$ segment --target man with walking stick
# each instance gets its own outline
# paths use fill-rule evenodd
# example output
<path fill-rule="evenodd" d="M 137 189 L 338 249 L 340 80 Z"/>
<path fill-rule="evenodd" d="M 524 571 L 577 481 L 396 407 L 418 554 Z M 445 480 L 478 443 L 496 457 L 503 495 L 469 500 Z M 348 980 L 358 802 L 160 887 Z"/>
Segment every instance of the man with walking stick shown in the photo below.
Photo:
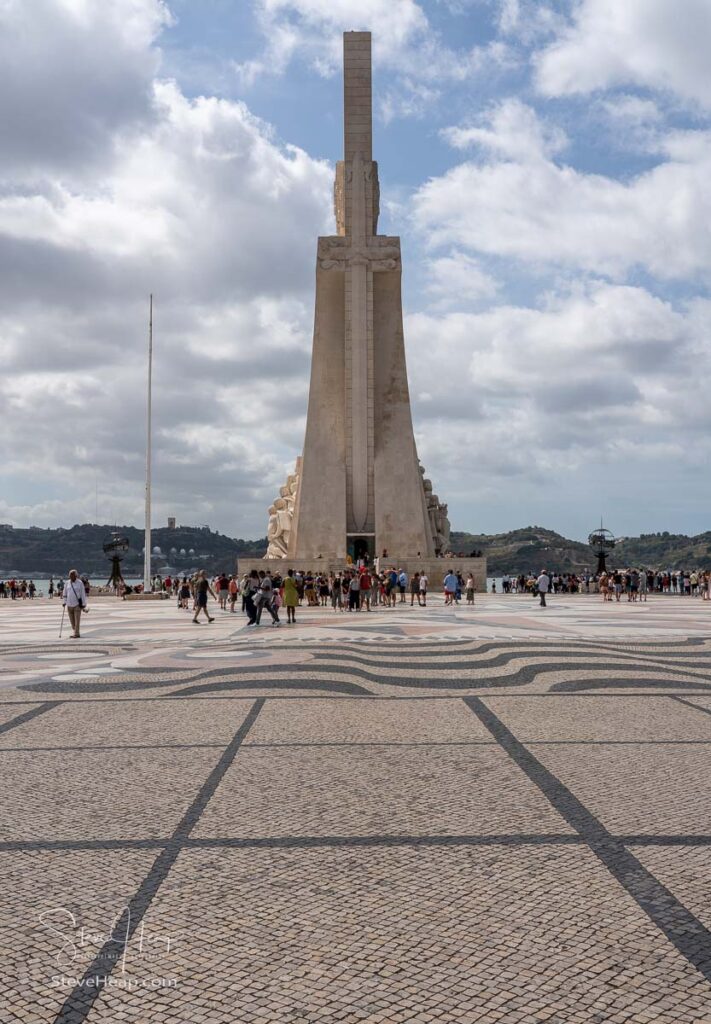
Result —
<path fill-rule="evenodd" d="M 69 574 L 69 578 L 64 588 L 63 595 L 63 608 L 66 607 L 73 632 L 69 637 L 74 638 L 80 638 L 80 621 L 82 611 L 86 609 L 87 598 L 84 585 L 76 570 L 72 569 Z"/>

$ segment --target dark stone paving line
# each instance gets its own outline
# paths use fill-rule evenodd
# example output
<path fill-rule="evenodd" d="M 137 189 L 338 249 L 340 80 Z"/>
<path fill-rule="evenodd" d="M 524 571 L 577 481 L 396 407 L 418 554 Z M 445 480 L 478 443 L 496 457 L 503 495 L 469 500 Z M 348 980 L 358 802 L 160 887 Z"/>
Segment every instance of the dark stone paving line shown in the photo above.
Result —
<path fill-rule="evenodd" d="M 551 645 L 541 650 L 523 645 L 517 646 L 485 657 L 480 650 L 465 651 L 452 653 L 446 644 L 441 651 L 419 652 L 414 650 L 405 657 L 391 660 L 392 652 L 379 650 L 360 651 L 321 650 L 314 651 L 314 660 L 325 664 L 346 662 L 367 666 L 373 665 L 381 669 L 401 669 L 411 661 L 419 668 L 427 669 L 439 666 L 444 655 L 451 655 L 459 660 L 444 663 L 446 667 L 500 668 L 520 659 L 549 657 L 582 658 L 586 656 L 607 654 L 607 658 L 600 658 L 600 663 L 606 667 L 618 662 L 621 667 L 634 662 L 665 669 L 682 657 L 686 663 L 692 662 L 691 667 L 711 668 L 711 652 L 687 652 L 683 655 L 675 652 L 669 652 L 668 658 L 660 653 L 646 655 L 639 651 L 606 650 L 566 645 Z"/>
<path fill-rule="evenodd" d="M 701 740 L 643 739 L 619 740 L 542 740 L 521 738 L 521 742 L 533 746 L 555 746 L 559 745 L 566 746 L 592 745 L 599 746 L 644 746 L 657 745 L 661 746 L 684 745 L 707 745 L 711 744 L 711 738 L 707 740 Z"/>
<path fill-rule="evenodd" d="M 674 700 L 695 710 L 708 715 L 711 715 L 711 708 L 704 707 L 693 702 L 678 696 L 670 695 Z"/>
<path fill-rule="evenodd" d="M 333 748 L 433 748 L 438 747 L 453 748 L 481 746 L 491 747 L 495 744 L 493 740 L 446 741 L 358 741 L 268 742 L 244 743 L 243 753 L 256 749 Z M 96 745 L 16 746 L 0 747 L 0 760 L 5 753 L 28 753 L 61 752 L 159 750 L 222 749 L 224 744 L 219 742 L 204 743 L 144 744 L 116 744 Z M 531 746 L 657 746 L 691 745 L 706 746 L 711 745 L 711 740 L 640 740 L 542 740 L 525 738 L 520 741 Z"/>
<path fill-rule="evenodd" d="M 395 646 L 385 640 L 379 645 L 372 642 L 362 643 L 357 640 L 338 641 L 317 639 L 295 643 L 289 642 L 272 646 L 265 641 L 253 645 L 223 641 L 211 641 L 210 645 L 188 642 L 185 649 L 190 650 L 249 650 L 261 656 L 279 652 L 323 651 L 325 655 L 342 652 L 364 655 L 380 650 L 396 656 L 440 655 L 443 649 L 457 653 L 470 653 L 478 658 L 491 652 L 501 652 L 512 648 L 557 653 L 561 650 L 576 652 L 586 649 L 593 653 L 607 653 L 625 655 L 643 654 L 651 650 L 651 657 L 679 657 L 697 659 L 711 655 L 711 646 L 704 652 L 688 651 L 683 648 L 705 646 L 708 642 L 702 638 L 687 638 L 682 641 L 650 641 L 641 645 L 574 638 L 561 637 L 552 639 L 516 638 L 478 643 L 476 639 L 411 641 Z M 66 653 L 66 645 L 52 643 L 45 646 L 14 646 L 5 650 L 0 649 L 0 656 Z M 86 647 L 76 648 L 80 653 L 105 656 L 136 652 L 139 648 L 134 644 L 110 645 L 103 649 Z M 151 647 L 162 646 L 175 647 L 176 641 L 158 641 Z M 147 666 L 146 672 L 161 671 Z"/>
<path fill-rule="evenodd" d="M 592 679 L 572 680 L 555 683 L 549 688 L 552 695 L 562 695 L 566 694 L 584 696 L 583 690 L 612 688 L 617 689 L 628 687 L 641 687 L 645 686 L 658 690 L 666 690 L 672 686 L 677 686 L 686 691 L 699 691 L 699 695 L 708 694 L 711 690 L 711 681 L 708 683 L 702 680 L 696 683 L 691 681 L 682 682 L 676 678 L 669 680 L 665 676 L 658 679 L 638 679 L 622 681 L 613 679 L 598 681 Z"/>
<path fill-rule="evenodd" d="M 444 747 L 493 746 L 493 740 L 483 739 L 464 741 L 376 741 L 324 741 L 262 742 L 246 743 L 244 747 L 245 751 L 262 748 L 272 749 L 285 748 L 358 748 L 362 747 L 373 748 L 381 747 L 394 748 L 419 748 Z"/>
<path fill-rule="evenodd" d="M 449 701 L 462 699 L 460 693 L 442 694 L 385 694 L 369 693 L 353 695 L 327 692 L 296 694 L 270 692 L 262 695 L 273 701 L 306 701 L 327 699 L 337 701 L 366 700 L 383 701 Z M 121 696 L 99 697 L 75 697 L 68 695 L 52 703 L 74 705 L 94 704 L 139 703 L 166 701 L 174 702 L 179 699 L 190 701 L 217 701 L 252 700 L 255 696 L 214 694 L 190 695 L 176 691 L 165 695 L 148 695 L 144 697 Z M 623 693 L 599 693 L 554 691 L 511 693 L 502 692 L 490 695 L 500 699 L 517 699 L 561 697 L 595 699 L 628 699 L 663 696 L 670 697 L 680 696 L 675 694 L 642 691 Z M 20 701 L 0 701 L 0 706 L 26 706 L 31 700 L 24 699 Z M 702 689 L 697 694 L 691 686 L 691 696 L 708 696 L 708 689 Z M 621 690 L 627 685 L 611 681 L 608 685 Z M 259 684 L 241 689 L 256 691 L 260 689 Z M 653 680 L 647 680 L 651 685 L 655 685 Z M 478 689 L 475 685 L 469 689 Z"/>
<path fill-rule="evenodd" d="M 378 847 L 441 847 L 464 846 L 583 845 L 586 841 L 577 834 L 557 833 L 545 834 L 531 833 L 526 834 L 458 835 L 400 835 L 396 834 L 368 835 L 285 836 L 248 838 L 230 837 L 200 837 L 188 839 L 184 845 L 184 849 L 199 848 L 252 849 L 302 849 L 332 847 L 363 848 Z"/>
<path fill-rule="evenodd" d="M 45 647 L 39 644 L 17 645 L 4 649 L 0 648 L 0 658 L 16 655 L 39 655 L 65 653 L 70 649 L 64 644 L 59 644 L 50 641 Z M 121 645 L 109 643 L 103 646 L 97 644 L 93 646 L 78 645 L 73 649 L 81 656 L 92 654 L 100 656 L 122 655 L 128 653 L 133 653 L 138 649 L 132 644 Z"/>
<path fill-rule="evenodd" d="M 449 666 L 445 663 L 432 666 L 431 670 L 439 673 L 451 667 L 461 675 L 450 679 L 434 678 L 417 678 L 414 674 L 408 678 L 382 677 L 382 670 L 375 664 L 371 670 L 346 664 L 341 674 L 368 682 L 400 688 L 466 690 L 521 687 L 535 682 L 540 674 L 561 671 L 561 664 L 555 662 L 523 666 L 511 674 L 480 679 L 462 678 L 461 665 Z M 243 686 L 242 676 L 250 675 L 252 683 L 264 677 L 273 687 L 294 686 L 316 676 L 331 675 L 334 669 L 325 665 L 311 664 L 306 668 L 285 665 L 261 669 L 232 669 L 231 674 L 236 678 L 215 683 L 195 682 L 182 686 L 175 695 L 194 695 L 218 692 Z M 567 688 L 577 685 L 595 688 L 608 685 L 617 688 L 632 688 L 636 686 L 659 687 L 675 686 L 681 689 L 711 690 L 711 678 L 689 677 L 683 670 L 675 671 L 668 668 L 656 670 L 649 666 L 650 677 L 603 680 L 593 677 L 552 685 Z M 565 666 L 565 670 L 571 673 L 597 672 L 610 669 L 607 665 L 591 662 L 573 666 Z M 275 674 L 281 671 L 291 673 L 288 680 L 279 679 Z M 355 688 L 357 684 L 331 683 L 332 688 L 350 686 Z M 225 675 L 224 670 L 213 675 Z"/>
<path fill-rule="evenodd" d="M 53 709 L 64 702 L 58 700 L 45 702 L 22 713 L 0 726 L 0 734 L 5 733 Z"/>
<path fill-rule="evenodd" d="M 391 748 L 411 748 L 492 746 L 495 741 L 478 739 L 466 741 L 345 741 L 261 742 L 245 743 L 244 751 L 264 748 L 269 749 L 290 748 L 376 748 L 380 747 Z M 624 740 L 554 740 L 522 739 L 521 742 L 534 746 L 632 746 L 711 745 L 711 736 L 709 739 L 693 740 L 638 739 Z"/>
<path fill-rule="evenodd" d="M 306 689 L 317 690 L 325 694 L 339 693 L 348 695 L 373 696 L 372 692 L 362 685 L 352 682 L 315 680 L 308 675 L 301 675 L 297 672 L 292 672 L 292 678 L 272 680 L 270 684 L 278 689 Z M 211 683 L 202 683 L 197 685 L 193 682 L 167 694 L 168 698 L 196 695 L 207 695 L 227 690 L 252 690 L 256 688 L 252 679 L 234 679 Z M 245 672 L 246 676 L 257 674 L 261 676 L 274 672 L 274 666 L 265 670 L 255 669 Z M 228 674 L 223 670 L 215 670 L 197 678 L 203 679 Z M 377 675 L 369 675 L 369 681 L 377 681 Z M 288 664 L 283 670 L 289 671 Z M 355 676 L 359 673 L 349 673 Z"/>
<path fill-rule="evenodd" d="M 206 683 L 196 686 L 196 681 L 227 676 L 241 676 L 240 670 L 233 667 L 216 669 L 196 674 L 187 680 L 171 678 L 170 673 L 181 671 L 176 669 L 135 670 L 133 676 L 151 674 L 151 679 L 130 679 L 128 673 L 114 677 L 104 676 L 73 682 L 57 681 L 52 678 L 19 685 L 16 689 L 25 692 L 72 694 L 88 694 L 98 692 L 126 692 L 173 686 L 182 687 L 165 696 L 180 695 L 184 692 L 206 693 L 215 692 L 225 688 L 236 689 L 255 689 L 250 680 L 234 678 L 222 683 Z M 307 689 L 348 694 L 370 694 L 369 690 L 354 682 L 330 682 L 319 679 L 311 679 L 307 676 L 297 676 L 297 679 L 282 679 L 276 685 L 282 689 Z M 274 667 L 263 670 L 254 667 L 245 674 L 252 675 L 274 672 Z M 163 678 L 156 678 L 156 673 L 162 673 Z"/>
<path fill-rule="evenodd" d="M 526 748 L 479 697 L 464 697 L 464 702 L 494 737 L 506 753 L 543 794 L 552 806 L 581 837 L 611 874 L 675 947 L 707 980 L 711 982 L 711 934 L 697 918 L 629 851 L 620 837 L 611 834 L 574 794 Z"/>
<path fill-rule="evenodd" d="M 149 849 L 160 850 L 168 845 L 170 840 L 164 837 L 147 839 L 115 839 L 111 838 L 96 840 L 6 840 L 0 841 L 0 853 L 7 852 L 26 852 L 91 851 Z"/>
<path fill-rule="evenodd" d="M 100 681 L 29 683 L 16 687 L 24 692 L 63 693 L 126 692 L 139 689 L 178 687 L 165 696 L 172 697 L 207 695 L 232 690 L 257 689 L 260 683 L 276 689 L 307 689 L 372 696 L 372 692 L 355 681 L 329 680 L 334 671 L 330 666 L 311 663 L 307 666 L 236 667 L 215 669 L 195 675 L 192 680 L 168 679 L 134 680 L 122 679 L 110 682 L 103 676 Z M 523 666 L 511 674 L 482 679 L 470 678 L 388 678 L 383 680 L 381 671 L 375 663 L 371 670 L 347 664 L 339 675 L 399 688 L 465 690 L 520 687 L 536 681 L 538 674 L 561 671 L 560 663 L 549 663 Z M 596 688 L 608 686 L 620 688 L 676 686 L 685 690 L 711 691 L 711 678 L 691 677 L 681 669 L 677 671 L 667 668 L 656 669 L 649 665 L 650 677 L 603 680 L 592 678 L 554 684 L 551 688 L 559 692 L 577 687 Z M 604 664 L 590 662 L 565 668 L 572 673 L 598 672 L 610 668 Z M 440 663 L 435 666 L 437 673 L 449 668 L 462 674 L 460 665 L 450 666 Z M 279 678 L 278 673 L 288 673 L 289 678 Z"/>
<path fill-rule="evenodd" d="M 642 834 L 640 835 L 615 835 L 615 838 L 622 842 L 627 846 L 693 846 L 711 846 L 711 835 L 707 834 L 689 835 L 664 835 Z"/>
<path fill-rule="evenodd" d="M 265 641 L 253 648 L 245 643 L 236 648 L 234 644 L 226 643 L 221 650 L 257 650 L 272 653 L 283 651 L 292 653 L 317 652 L 322 648 L 324 655 L 336 652 L 345 652 L 364 656 L 380 650 L 394 657 L 404 656 L 437 655 L 445 649 L 459 655 L 470 651 L 476 656 L 524 647 L 534 651 L 550 651 L 555 653 L 561 648 L 577 651 L 585 649 L 592 653 L 641 654 L 651 650 L 651 657 L 664 657 L 668 651 L 669 657 L 697 658 L 711 655 L 711 644 L 703 638 L 688 638 L 675 645 L 674 641 L 651 641 L 640 644 L 621 641 L 598 641 L 561 635 L 554 638 L 538 640 L 534 638 L 518 637 L 481 642 L 474 638 L 459 640 L 431 640 L 391 643 L 384 639 L 382 645 L 372 641 L 305 639 L 298 643 L 287 642 L 272 646 Z M 684 648 L 704 646 L 704 651 L 691 651 Z"/>
<path fill-rule="evenodd" d="M 588 839 L 578 833 L 502 833 L 504 834 L 398 835 L 394 834 L 353 836 L 278 836 L 245 838 L 241 837 L 189 837 L 180 844 L 182 850 L 202 848 L 229 849 L 297 849 L 331 847 L 377 847 L 450 846 L 589 845 Z M 82 852 L 89 851 L 164 849 L 171 843 L 170 838 L 161 837 L 148 839 L 58 840 L 12 840 L 0 841 L 0 852 Z M 625 846 L 664 847 L 711 847 L 711 835 L 652 835 L 612 835 L 611 838 Z"/>
<path fill-rule="evenodd" d="M 173 866 L 186 841 L 226 773 L 265 703 L 265 698 L 257 698 L 195 798 L 185 813 L 113 929 L 113 937 L 107 941 L 87 968 L 79 983 L 68 996 L 55 1018 L 55 1024 L 82 1024 L 86 1019 L 116 963 L 116 949 L 126 945 L 148 910 L 154 897 Z"/>
<path fill-rule="evenodd" d="M 0 757 L 3 753 L 12 752 L 55 752 L 59 751 L 66 752 L 78 751 L 145 750 L 180 749 L 222 749 L 225 743 L 213 742 L 212 743 L 136 744 L 77 745 L 0 747 Z"/>

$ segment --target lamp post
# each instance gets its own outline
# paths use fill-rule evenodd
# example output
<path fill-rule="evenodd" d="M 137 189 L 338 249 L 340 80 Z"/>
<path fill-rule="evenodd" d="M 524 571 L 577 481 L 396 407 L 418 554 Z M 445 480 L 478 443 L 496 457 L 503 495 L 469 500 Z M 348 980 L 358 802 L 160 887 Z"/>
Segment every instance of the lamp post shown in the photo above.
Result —
<path fill-rule="evenodd" d="M 145 495 L 145 531 L 144 564 L 144 579 L 143 583 L 144 593 L 149 593 L 151 589 L 151 472 L 152 450 L 152 367 L 153 345 L 153 297 L 151 292 L 149 303 L 148 363 L 147 400 L 146 466 Z"/>

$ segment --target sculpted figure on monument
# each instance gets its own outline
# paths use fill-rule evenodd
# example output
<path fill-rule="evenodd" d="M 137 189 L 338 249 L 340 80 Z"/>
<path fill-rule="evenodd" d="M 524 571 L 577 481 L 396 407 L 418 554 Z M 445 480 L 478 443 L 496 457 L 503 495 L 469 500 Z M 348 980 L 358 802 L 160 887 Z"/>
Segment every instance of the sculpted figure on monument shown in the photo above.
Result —
<path fill-rule="evenodd" d="M 268 546 L 265 558 L 287 558 L 289 539 L 292 530 L 296 497 L 298 486 L 298 474 L 290 474 L 287 478 L 286 485 L 280 488 L 280 495 L 269 508 L 269 516 L 267 532 Z"/>
<path fill-rule="evenodd" d="M 444 555 L 449 549 L 451 525 L 448 516 L 448 505 L 440 502 L 437 494 L 433 492 L 432 481 L 424 476 L 425 470 L 420 462 L 420 467 L 430 527 L 436 556 Z"/>
<path fill-rule="evenodd" d="M 445 554 L 450 551 L 450 535 L 451 525 L 448 516 L 448 504 L 439 502 L 436 495 L 432 496 L 438 501 L 438 505 L 436 514 L 437 530 L 438 539 L 439 539 L 442 553 Z"/>

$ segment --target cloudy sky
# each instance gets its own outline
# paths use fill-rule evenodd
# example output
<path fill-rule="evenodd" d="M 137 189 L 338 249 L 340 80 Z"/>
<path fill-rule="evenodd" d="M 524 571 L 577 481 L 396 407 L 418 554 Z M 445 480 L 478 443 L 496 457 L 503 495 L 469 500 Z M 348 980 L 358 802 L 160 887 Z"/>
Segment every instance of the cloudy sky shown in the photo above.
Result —
<path fill-rule="evenodd" d="M 166 0 L 1 0 L 0 16 L 0 522 L 65 526 L 88 520 L 99 522 L 142 522 L 147 293 L 155 293 L 155 525 L 170 515 L 244 538 L 265 535 L 266 507 L 301 449 L 308 388 L 316 235 L 333 231 L 330 185 L 341 150 L 340 33 L 348 28 L 374 31 L 375 140 L 384 208 L 380 230 L 403 238 L 407 354 L 418 449 L 456 528 L 491 533 L 535 522 L 581 538 L 601 517 L 618 535 L 661 530 L 696 532 L 709 528 L 711 443 L 711 0 Z"/>

